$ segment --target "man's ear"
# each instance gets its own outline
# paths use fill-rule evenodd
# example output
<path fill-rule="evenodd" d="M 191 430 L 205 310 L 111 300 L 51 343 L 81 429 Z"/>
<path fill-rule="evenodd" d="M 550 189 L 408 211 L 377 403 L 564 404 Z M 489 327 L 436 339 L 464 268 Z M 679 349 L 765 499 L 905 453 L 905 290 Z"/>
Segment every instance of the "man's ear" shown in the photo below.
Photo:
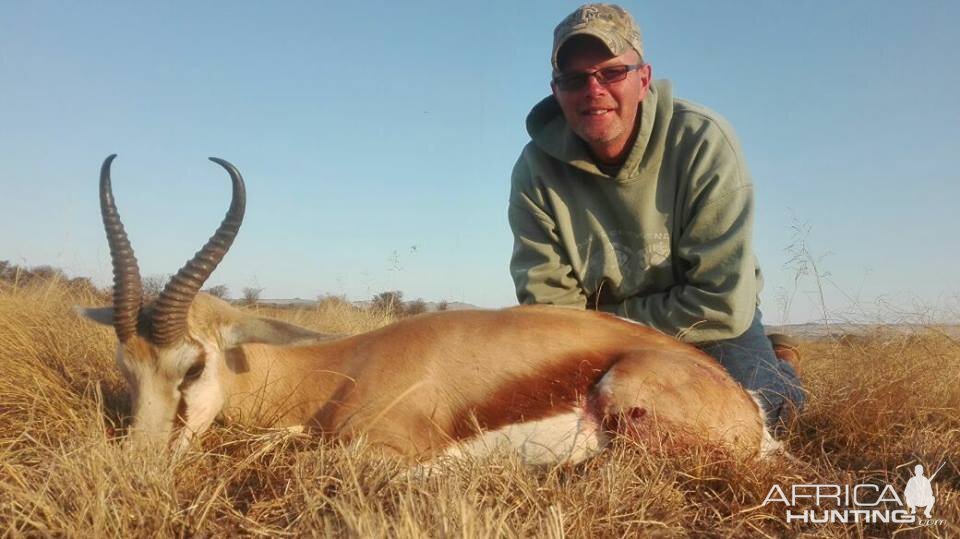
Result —
<path fill-rule="evenodd" d="M 640 75 L 643 81 L 640 98 L 640 102 L 644 99 L 648 92 L 653 80 L 652 70 L 652 66 L 646 62 L 640 69 Z"/>
<path fill-rule="evenodd" d="M 244 316 L 234 323 L 225 337 L 227 346 L 234 346 L 247 343 L 257 343 L 281 345 L 326 340 L 332 338 L 332 336 L 316 332 L 291 324 L 271 319 L 252 316 Z"/>
<path fill-rule="evenodd" d="M 79 315 L 99 324 L 112 326 L 114 322 L 113 316 L 114 312 L 114 307 L 86 308 L 78 306 L 74 306 L 73 309 Z"/>

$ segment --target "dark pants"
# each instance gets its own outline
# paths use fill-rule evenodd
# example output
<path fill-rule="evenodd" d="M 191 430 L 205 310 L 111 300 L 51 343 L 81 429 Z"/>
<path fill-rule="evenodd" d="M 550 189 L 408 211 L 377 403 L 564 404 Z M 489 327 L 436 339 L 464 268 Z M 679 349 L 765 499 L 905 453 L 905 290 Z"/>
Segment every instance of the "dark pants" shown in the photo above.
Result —
<path fill-rule="evenodd" d="M 761 320 L 762 316 L 758 308 L 751 326 L 739 337 L 726 340 L 697 344 L 701 349 L 719 361 L 729 374 L 747 390 L 755 392 L 765 412 L 768 426 L 775 431 L 779 431 L 793 407 L 798 411 L 803 408 L 806 399 L 796 372 L 790 365 L 776 357 L 771 344 L 764 331 Z"/>

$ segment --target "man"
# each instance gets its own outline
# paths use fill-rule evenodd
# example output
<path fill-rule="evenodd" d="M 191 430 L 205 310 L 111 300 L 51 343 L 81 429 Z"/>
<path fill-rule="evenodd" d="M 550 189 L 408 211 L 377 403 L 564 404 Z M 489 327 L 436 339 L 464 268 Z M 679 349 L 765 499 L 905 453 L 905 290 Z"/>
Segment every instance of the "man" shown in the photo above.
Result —
<path fill-rule="evenodd" d="M 931 482 L 933 475 L 929 478 L 925 477 L 922 464 L 917 464 L 914 469 L 915 475 L 909 479 L 908 483 L 904 491 L 904 497 L 911 514 L 915 514 L 917 506 L 924 507 L 924 515 L 926 519 L 931 519 L 931 512 L 936 500 L 932 489 Z"/>
<path fill-rule="evenodd" d="M 534 106 L 526 121 L 530 139 L 513 170 L 509 217 L 515 240 L 510 268 L 520 303 L 544 303 L 598 309 L 640 322 L 697 345 L 716 358 L 740 384 L 758 394 L 771 426 L 776 427 L 805 401 L 794 367 L 778 359 L 763 330 L 757 303 L 762 280 L 752 249 L 753 187 L 732 128 L 715 113 L 699 105 L 673 98 L 669 81 L 652 81 L 651 65 L 644 61 L 640 30 L 628 12 L 616 5 L 590 4 L 579 8 L 559 24 L 554 32 L 552 94 Z M 782 344 L 783 355 L 797 354 L 789 343 Z"/>

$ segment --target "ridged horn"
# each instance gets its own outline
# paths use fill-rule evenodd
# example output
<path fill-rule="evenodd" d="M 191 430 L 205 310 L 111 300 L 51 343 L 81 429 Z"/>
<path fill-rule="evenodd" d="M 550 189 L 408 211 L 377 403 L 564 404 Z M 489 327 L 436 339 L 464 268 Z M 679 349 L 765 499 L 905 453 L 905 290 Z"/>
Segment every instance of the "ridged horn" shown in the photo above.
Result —
<path fill-rule="evenodd" d="M 117 154 L 111 154 L 103 162 L 100 173 L 100 203 L 102 217 L 110 250 L 114 276 L 113 297 L 113 320 L 115 331 L 119 340 L 123 343 L 137 332 L 137 324 L 142 301 L 142 283 L 137 261 L 123 226 L 116 207 L 112 191 L 110 167 Z"/>
<path fill-rule="evenodd" d="M 203 247 L 171 279 L 157 300 L 152 320 L 152 342 L 162 346 L 170 345 L 182 338 L 186 331 L 186 317 L 190 305 L 204 283 L 224 257 L 234 240 L 242 222 L 245 209 L 245 185 L 239 172 L 231 163 L 211 156 L 210 160 L 222 166 L 228 173 L 232 181 L 232 201 L 224 219 L 216 231 Z"/>

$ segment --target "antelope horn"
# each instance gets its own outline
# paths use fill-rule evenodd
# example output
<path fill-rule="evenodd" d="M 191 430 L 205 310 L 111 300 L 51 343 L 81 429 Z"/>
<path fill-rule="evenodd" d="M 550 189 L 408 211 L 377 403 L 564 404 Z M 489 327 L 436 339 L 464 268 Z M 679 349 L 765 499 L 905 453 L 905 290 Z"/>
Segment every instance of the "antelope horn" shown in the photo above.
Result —
<path fill-rule="evenodd" d="M 103 162 L 100 173 L 100 202 L 102 217 L 110 250 L 114 276 L 113 299 L 114 306 L 113 319 L 115 331 L 120 341 L 124 342 L 136 333 L 138 320 L 142 299 L 142 287 L 138 264 L 117 210 L 112 191 L 110 168 L 116 154 L 111 154 Z"/>
<path fill-rule="evenodd" d="M 239 171 L 227 161 L 213 157 L 209 159 L 222 166 L 229 174 L 232 181 L 232 201 L 224 219 L 214 234 L 200 250 L 171 279 L 157 300 L 152 320 L 152 339 L 154 343 L 163 346 L 172 344 L 181 338 L 186 331 L 186 322 L 187 312 L 194 298 L 202 286 L 223 258 L 230 247 L 241 225 L 245 209 L 245 186 Z"/>

